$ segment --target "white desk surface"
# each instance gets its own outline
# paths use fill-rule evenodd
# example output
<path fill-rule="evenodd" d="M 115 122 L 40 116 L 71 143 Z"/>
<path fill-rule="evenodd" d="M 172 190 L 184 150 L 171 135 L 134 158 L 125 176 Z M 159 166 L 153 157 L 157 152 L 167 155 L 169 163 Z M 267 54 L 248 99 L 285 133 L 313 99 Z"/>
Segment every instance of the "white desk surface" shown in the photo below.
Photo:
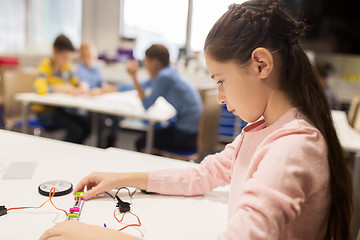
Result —
<path fill-rule="evenodd" d="M 360 152 L 360 133 L 357 132 L 349 125 L 346 113 L 342 111 L 332 110 L 332 115 L 334 122 L 335 127 L 340 140 L 342 146 L 346 151 L 359 152 Z"/>
<path fill-rule="evenodd" d="M 40 95 L 33 93 L 20 93 L 15 96 L 16 100 L 25 102 L 56 106 L 85 109 L 86 110 L 101 113 L 117 115 L 127 117 L 141 118 L 158 122 L 165 122 L 172 118 L 176 115 L 176 111 L 165 99 L 161 97 L 156 101 L 154 105 L 147 110 L 144 109 L 142 104 L 137 95 L 136 91 L 130 91 L 126 92 L 122 92 L 110 93 L 94 97 L 86 96 L 78 96 L 76 97 L 71 95 L 58 93 L 52 93 L 45 95 Z"/>
<path fill-rule="evenodd" d="M 0 205 L 4 205 L 8 208 L 23 206 L 38 206 L 48 198 L 39 194 L 37 188 L 40 183 L 51 180 L 67 180 L 76 185 L 80 179 L 93 171 L 115 171 L 119 172 L 132 171 L 146 171 L 166 168 L 185 167 L 192 164 L 186 162 L 118 149 L 111 148 L 106 150 L 21 134 L 0 130 L 0 163 L 4 165 L 5 169 L 0 171 Z M 144 239 L 213 239 L 225 229 L 227 212 L 228 187 L 216 189 L 212 192 L 202 196 L 189 198 L 172 196 L 148 195 L 139 192 L 133 196 L 132 205 L 132 211 L 139 216 L 143 224 L 141 228 L 145 235 Z M 16 210 L 0 217 L 0 239 L 9 240 L 38 239 L 41 234 L 56 223 L 65 220 L 65 215 L 52 207 L 48 202 L 42 209 Z M 108 227 L 117 229 L 122 226 L 113 218 L 113 211 L 115 207 L 115 201 L 108 197 L 86 201 L 79 221 L 100 226 L 105 223 Z M 32 179 L 3 180 L 2 176 L 12 161 L 37 161 L 37 167 Z M 72 195 L 68 195 L 53 198 L 53 202 L 59 207 L 68 210 L 73 204 Z M 128 228 L 123 231 L 141 237 L 140 232 L 134 228 Z M 123 200 L 127 200 L 127 194 L 122 192 Z M 129 216 L 129 223 L 133 223 L 134 219 Z"/>

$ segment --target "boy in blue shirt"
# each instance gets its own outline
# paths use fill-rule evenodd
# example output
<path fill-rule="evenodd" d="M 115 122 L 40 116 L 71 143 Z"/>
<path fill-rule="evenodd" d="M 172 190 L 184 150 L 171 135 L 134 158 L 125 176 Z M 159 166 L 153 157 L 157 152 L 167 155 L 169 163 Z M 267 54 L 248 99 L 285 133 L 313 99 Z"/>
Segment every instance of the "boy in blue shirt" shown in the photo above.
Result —
<path fill-rule="evenodd" d="M 90 43 L 83 41 L 80 47 L 80 61 L 77 67 L 77 74 L 79 81 L 86 83 L 86 84 L 90 90 L 94 89 L 101 88 L 104 83 L 104 81 L 101 75 L 99 67 L 95 62 L 96 56 L 94 48 L 92 47 Z"/>
<path fill-rule="evenodd" d="M 79 81 L 87 86 L 90 95 L 93 96 L 100 95 L 105 93 L 110 92 L 113 87 L 105 82 L 102 77 L 99 67 L 96 63 L 97 54 L 94 46 L 88 42 L 84 41 L 81 45 L 80 50 L 80 62 L 77 69 L 77 74 Z M 98 120 L 97 142 L 97 146 L 101 148 L 106 148 L 111 147 L 115 145 L 118 127 L 119 118 L 115 116 L 100 114 Z M 109 122 L 111 124 L 105 124 Z M 88 115 L 89 120 L 90 122 L 90 118 Z"/>
<path fill-rule="evenodd" d="M 198 91 L 192 87 L 178 74 L 177 70 L 169 65 L 169 53 L 167 48 L 160 44 L 156 44 L 148 48 L 145 55 L 144 65 L 151 78 L 141 84 L 138 82 L 137 73 L 138 67 L 137 63 L 134 59 L 128 63 L 127 70 L 133 82 L 133 88 L 136 89 L 145 109 L 147 109 L 154 104 L 158 97 L 162 96 L 176 109 L 177 113 L 176 123 L 171 127 L 164 129 L 155 131 L 154 143 L 154 147 L 158 149 L 181 151 L 191 151 L 197 149 L 197 135 L 202 108 L 202 102 Z M 145 145 L 145 136 L 137 141 L 136 146 L 138 150 L 142 150 Z M 117 90 L 121 91 L 131 89 L 123 85 L 119 85 Z"/>

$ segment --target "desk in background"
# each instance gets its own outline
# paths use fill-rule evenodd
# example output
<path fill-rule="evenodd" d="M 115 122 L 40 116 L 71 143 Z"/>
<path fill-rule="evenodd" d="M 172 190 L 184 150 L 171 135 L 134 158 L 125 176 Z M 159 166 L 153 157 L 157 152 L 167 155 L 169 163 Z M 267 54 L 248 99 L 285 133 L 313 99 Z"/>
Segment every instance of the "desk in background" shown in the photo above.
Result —
<path fill-rule="evenodd" d="M 336 130 L 340 140 L 340 142 L 345 151 L 352 152 L 360 152 L 360 133 L 357 132 L 349 125 L 346 113 L 343 111 L 332 110 L 332 115 L 335 127 Z"/>
<path fill-rule="evenodd" d="M 342 111 L 333 110 L 332 115 L 336 131 L 340 140 L 341 145 L 346 152 L 354 153 L 355 158 L 352 171 L 353 183 L 356 194 L 358 194 L 357 190 L 360 186 L 358 180 L 360 177 L 360 160 L 356 157 L 360 152 L 360 134 L 356 131 L 349 125 L 346 113 Z"/>
<path fill-rule="evenodd" d="M 360 220 L 360 213 L 359 209 L 360 205 L 360 194 L 359 190 L 360 186 L 359 182 L 360 178 L 360 160 L 359 156 L 360 150 L 360 134 L 357 132 L 349 125 L 346 113 L 342 111 L 337 111 L 333 110 L 332 115 L 334 122 L 335 127 L 340 140 L 340 142 L 344 150 L 352 154 L 349 155 L 353 157 L 352 175 L 354 191 L 355 195 L 355 202 L 356 208 L 354 214 L 353 224 L 354 230 L 353 237 L 355 237 L 357 233 L 357 228 L 359 228 Z"/>
<path fill-rule="evenodd" d="M 28 133 L 28 124 L 29 106 L 32 104 L 39 104 L 60 107 L 75 108 L 82 109 L 96 113 L 108 114 L 122 117 L 137 118 L 135 119 L 147 120 L 149 124 L 146 130 L 147 133 L 146 138 L 146 152 L 150 154 L 153 144 L 154 127 L 156 123 L 165 123 L 176 116 L 176 110 L 162 97 L 157 100 L 154 105 L 147 110 L 144 109 L 141 102 L 138 97 L 136 91 L 130 91 L 128 92 L 122 92 L 105 94 L 97 97 L 81 96 L 76 97 L 65 94 L 55 93 L 44 95 L 40 95 L 33 93 L 20 93 L 15 96 L 16 100 L 21 101 L 22 105 L 23 131 L 24 133 Z"/>
<path fill-rule="evenodd" d="M 360 134 L 356 131 L 349 125 L 346 113 L 342 111 L 333 110 L 332 115 L 336 131 L 340 140 L 341 145 L 345 151 L 355 154 L 354 165 L 352 170 L 353 178 L 353 184 L 355 189 L 358 189 L 359 185 L 358 179 L 360 179 L 360 159 L 356 159 L 356 154 L 360 154 Z"/>
<path fill-rule="evenodd" d="M 0 204 L 7 207 L 30 206 L 38 206 L 48 198 L 39 194 L 37 189 L 39 184 L 51 180 L 66 180 L 71 182 L 75 185 L 84 177 L 94 171 L 110 171 L 114 172 L 145 171 L 167 168 L 179 168 L 191 166 L 191 163 L 140 153 L 111 148 L 105 150 L 91 147 L 17 133 L 0 130 L 0 140 L 1 144 L 0 161 L 7 168 L 12 161 L 32 161 L 37 162 L 37 167 L 32 179 L 23 179 L 7 180 L 1 179 L 5 171 L 0 171 Z M 143 224 L 142 230 L 145 235 L 145 239 L 154 239 L 158 240 L 179 239 L 215 239 L 221 232 L 225 230 L 227 219 L 228 188 L 218 188 L 204 196 L 186 198 L 173 196 L 149 195 L 139 192 L 134 195 L 132 201 L 132 211 L 139 216 Z M 48 202 L 42 209 L 17 210 L 0 217 L 0 239 L 9 240 L 38 239 L 42 233 L 56 223 L 65 220 L 65 215 L 61 212 L 54 209 Z M 81 222 L 102 226 L 105 222 L 108 228 L 118 229 L 122 226 L 112 217 L 115 206 L 114 200 L 109 197 L 104 197 L 85 202 L 80 218 Z M 53 198 L 53 202 L 59 207 L 67 210 L 74 204 L 71 194 Z M 140 237 L 140 232 L 134 228 L 127 228 L 124 232 Z M 127 192 L 121 192 L 123 200 L 127 200 Z M 130 221 L 135 221 L 129 216 Z"/>

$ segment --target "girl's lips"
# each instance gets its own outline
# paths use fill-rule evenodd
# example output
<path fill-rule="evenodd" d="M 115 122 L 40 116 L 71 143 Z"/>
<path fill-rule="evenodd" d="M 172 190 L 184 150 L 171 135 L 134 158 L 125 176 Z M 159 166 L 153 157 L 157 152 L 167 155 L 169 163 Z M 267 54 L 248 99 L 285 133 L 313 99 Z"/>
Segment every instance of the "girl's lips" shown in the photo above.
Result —
<path fill-rule="evenodd" d="M 231 109 L 227 108 L 228 112 L 230 112 L 234 114 L 235 114 L 235 109 Z"/>

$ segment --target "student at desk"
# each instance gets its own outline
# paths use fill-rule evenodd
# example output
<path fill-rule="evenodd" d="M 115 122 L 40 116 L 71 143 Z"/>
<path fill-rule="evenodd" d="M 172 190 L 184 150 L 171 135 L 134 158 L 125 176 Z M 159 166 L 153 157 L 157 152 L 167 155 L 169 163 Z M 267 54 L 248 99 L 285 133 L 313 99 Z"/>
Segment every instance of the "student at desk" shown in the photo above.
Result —
<path fill-rule="evenodd" d="M 331 66 L 327 64 L 322 64 L 318 63 L 315 65 L 319 76 L 320 81 L 325 91 L 325 93 L 328 99 L 331 109 L 335 110 L 339 109 L 339 103 L 337 98 L 335 94 L 331 88 L 328 83 L 328 78 L 332 69 L 332 67 Z"/>
<path fill-rule="evenodd" d="M 207 67 L 211 76 L 218 84 L 218 103 L 227 105 L 229 111 L 250 123 L 235 140 L 220 153 L 208 156 L 199 165 L 181 169 L 131 173 L 94 173 L 82 179 L 74 191 L 80 191 L 87 187 L 85 200 L 93 198 L 99 193 L 126 186 L 137 188 L 168 195 L 194 196 L 204 194 L 219 186 L 230 185 L 228 219 L 227 226 L 217 239 L 224 240 L 329 240 L 350 240 L 351 217 L 353 213 L 353 197 L 351 179 L 340 143 L 333 125 L 331 114 L 324 92 L 312 65 L 298 42 L 304 33 L 305 26 L 285 11 L 278 1 L 253 0 L 238 4 L 231 4 L 229 9 L 215 24 L 207 36 L 204 49 Z M 135 239 L 134 237 L 111 230 L 76 222 L 61 223 L 44 233 L 41 239 Z"/>
<path fill-rule="evenodd" d="M 55 39 L 53 46 L 53 50 L 51 58 L 44 59 L 37 68 L 37 76 L 34 82 L 34 88 L 35 92 L 41 95 L 54 92 L 76 95 L 80 94 L 86 91 L 85 85 L 78 84 L 78 79 L 72 70 L 71 61 L 75 49 L 69 38 L 62 34 Z M 40 122 L 44 125 L 46 129 L 64 129 L 66 133 L 64 140 L 69 142 L 78 143 L 82 143 L 90 133 L 90 124 L 87 118 L 79 115 L 66 109 L 57 107 L 58 108 L 37 105 L 33 105 L 32 109 L 36 114 Z"/>
<path fill-rule="evenodd" d="M 76 73 L 79 79 L 79 82 L 84 84 L 89 90 L 88 95 L 95 96 L 111 92 L 114 87 L 106 83 L 102 77 L 99 67 L 95 61 L 97 57 L 96 50 L 94 46 L 85 40 L 80 47 L 80 61 Z M 101 148 L 105 148 L 112 147 L 115 145 L 118 127 L 119 118 L 115 116 L 111 116 L 107 115 L 99 114 L 98 124 L 97 141 L 97 146 Z"/>
<path fill-rule="evenodd" d="M 177 111 L 177 117 L 176 122 L 173 126 L 160 130 L 155 131 L 154 143 L 154 147 L 158 149 L 189 151 L 196 150 L 197 146 L 197 135 L 202 108 L 202 101 L 197 90 L 190 86 L 178 73 L 175 68 L 169 66 L 169 53 L 167 48 L 160 44 L 155 44 L 146 50 L 144 65 L 150 76 L 150 80 L 139 83 L 137 76 L 138 64 L 134 59 L 128 63 L 127 70 L 133 81 L 133 85 L 118 85 L 118 91 L 130 90 L 135 88 L 146 109 L 153 105 L 160 96 L 164 97 Z M 145 145 L 145 137 L 143 137 L 136 142 L 137 151 L 141 151 Z"/>

